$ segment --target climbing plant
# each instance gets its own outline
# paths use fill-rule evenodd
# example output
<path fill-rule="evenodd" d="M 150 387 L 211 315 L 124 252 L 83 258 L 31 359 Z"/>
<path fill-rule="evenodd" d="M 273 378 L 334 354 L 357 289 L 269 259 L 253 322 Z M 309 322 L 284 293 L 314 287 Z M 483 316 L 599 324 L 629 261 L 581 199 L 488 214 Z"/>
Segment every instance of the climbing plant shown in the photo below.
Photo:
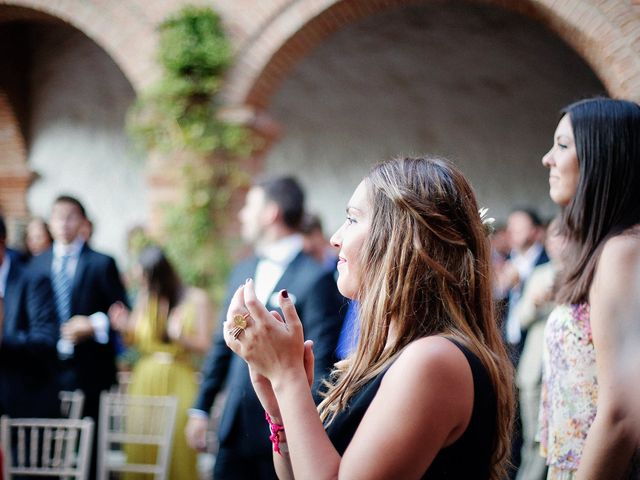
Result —
<path fill-rule="evenodd" d="M 229 217 L 228 207 L 234 191 L 247 180 L 239 167 L 239 160 L 250 153 L 253 143 L 247 128 L 220 119 L 218 94 L 222 85 L 222 76 L 232 59 L 231 47 L 217 13 L 209 8 L 197 7 L 185 7 L 158 26 L 160 35 L 158 57 L 162 72 L 160 79 L 139 97 L 129 113 L 128 129 L 133 139 L 147 151 L 162 155 L 168 168 L 179 164 L 182 193 L 179 201 L 165 207 L 164 216 L 165 247 L 186 283 L 206 288 L 215 299 L 219 299 L 229 265 L 229 251 L 224 233 Z"/>

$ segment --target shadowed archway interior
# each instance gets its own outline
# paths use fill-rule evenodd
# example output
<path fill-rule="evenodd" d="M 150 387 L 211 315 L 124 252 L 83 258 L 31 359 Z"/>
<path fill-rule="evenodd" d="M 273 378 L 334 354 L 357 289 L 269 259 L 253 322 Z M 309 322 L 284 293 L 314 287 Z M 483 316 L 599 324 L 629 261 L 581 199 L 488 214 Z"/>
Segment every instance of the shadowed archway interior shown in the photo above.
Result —
<path fill-rule="evenodd" d="M 343 207 L 352 190 L 372 163 L 400 154 L 436 153 L 453 159 L 472 180 L 482 204 L 490 207 L 492 215 L 502 219 L 514 205 L 533 205 L 548 217 L 556 211 L 547 194 L 547 173 L 539 160 L 550 144 L 559 109 L 567 103 L 585 96 L 605 93 L 605 89 L 586 63 L 567 45 L 537 21 L 511 11 L 487 5 L 461 5 L 436 3 L 424 6 L 401 7 L 360 20 L 335 33 L 297 64 L 273 97 L 268 112 L 282 126 L 283 136 L 266 157 L 266 170 L 271 173 L 295 173 L 311 190 L 310 207 L 322 213 L 329 231 L 341 224 Z"/>

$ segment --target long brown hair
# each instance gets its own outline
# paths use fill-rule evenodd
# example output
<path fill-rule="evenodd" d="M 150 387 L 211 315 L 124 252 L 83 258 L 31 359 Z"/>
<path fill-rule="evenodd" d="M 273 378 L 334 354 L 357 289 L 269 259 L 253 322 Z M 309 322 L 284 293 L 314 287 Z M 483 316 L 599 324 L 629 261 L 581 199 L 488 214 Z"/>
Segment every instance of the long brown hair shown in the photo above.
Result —
<path fill-rule="evenodd" d="M 640 222 L 640 148 L 640 106 L 634 102 L 605 98 L 596 98 L 581 101 L 567 106 L 561 113 L 569 116 L 573 130 L 579 169 L 579 179 L 576 192 L 569 203 L 563 210 L 561 232 L 568 238 L 567 255 L 559 282 L 560 287 L 555 300 L 561 303 L 580 303 L 588 301 L 589 291 L 603 246 L 608 239 L 623 232 L 630 227 Z"/>
<path fill-rule="evenodd" d="M 502 478 L 508 458 L 513 407 L 512 369 L 499 333 L 494 315 L 491 287 L 489 247 L 473 191 L 459 170 L 445 160 L 433 158 L 403 158 L 376 165 L 365 179 L 372 206 L 372 221 L 369 234 L 361 253 L 362 279 L 359 291 L 360 340 L 353 355 L 336 365 L 334 380 L 319 408 L 322 420 L 329 424 L 338 412 L 345 408 L 350 398 L 366 383 L 387 368 L 407 345 L 418 338 L 433 335 L 446 335 L 462 341 L 479 357 L 489 373 L 497 399 L 497 436 L 494 447 L 492 478 Z M 393 321 L 395 335 L 388 345 L 390 325 Z"/>

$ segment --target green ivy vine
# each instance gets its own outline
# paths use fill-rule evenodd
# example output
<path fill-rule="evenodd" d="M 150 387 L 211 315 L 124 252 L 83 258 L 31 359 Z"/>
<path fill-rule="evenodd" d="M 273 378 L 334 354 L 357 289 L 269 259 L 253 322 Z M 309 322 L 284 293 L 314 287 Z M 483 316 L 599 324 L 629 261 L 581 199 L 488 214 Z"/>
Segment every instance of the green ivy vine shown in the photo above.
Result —
<path fill-rule="evenodd" d="M 166 207 L 164 218 L 165 247 L 185 282 L 208 289 L 215 301 L 220 299 L 229 265 L 229 250 L 225 235 L 228 218 L 228 206 L 233 193 L 238 187 L 248 181 L 238 165 L 238 159 L 248 156 L 253 146 L 251 136 L 245 127 L 222 120 L 218 114 L 220 106 L 217 99 L 222 83 L 222 76 L 232 59 L 231 46 L 222 27 L 220 17 L 211 8 L 185 7 L 158 26 L 160 35 L 158 59 L 162 68 L 162 76 L 156 83 L 140 96 L 130 111 L 127 125 L 132 138 L 147 151 L 161 153 L 168 163 L 179 161 L 182 169 L 181 178 L 184 193 L 180 202 Z"/>

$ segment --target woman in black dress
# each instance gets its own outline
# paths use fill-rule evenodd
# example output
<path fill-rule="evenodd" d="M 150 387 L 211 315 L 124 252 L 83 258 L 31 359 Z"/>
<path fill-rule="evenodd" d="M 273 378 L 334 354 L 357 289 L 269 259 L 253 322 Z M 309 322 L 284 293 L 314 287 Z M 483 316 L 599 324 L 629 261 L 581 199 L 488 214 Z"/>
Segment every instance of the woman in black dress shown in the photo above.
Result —
<path fill-rule="evenodd" d="M 494 319 L 491 294 L 489 245 L 472 188 L 459 171 L 447 161 L 431 158 L 407 158 L 381 163 L 359 184 L 348 204 L 346 221 L 331 239 L 339 252 L 339 292 L 359 302 L 359 343 L 354 353 L 336 365 L 323 402 L 316 408 L 309 387 L 313 368 L 312 339 L 306 341 L 294 305 L 286 290 L 280 293 L 281 314 L 270 312 L 256 299 L 252 280 L 238 289 L 231 304 L 225 327 L 226 344 L 249 363 L 256 392 L 263 403 L 271 427 L 275 466 L 280 478 L 314 479 L 319 478 L 446 478 L 503 479 L 510 443 L 510 431 L 513 408 L 512 371 Z"/>

